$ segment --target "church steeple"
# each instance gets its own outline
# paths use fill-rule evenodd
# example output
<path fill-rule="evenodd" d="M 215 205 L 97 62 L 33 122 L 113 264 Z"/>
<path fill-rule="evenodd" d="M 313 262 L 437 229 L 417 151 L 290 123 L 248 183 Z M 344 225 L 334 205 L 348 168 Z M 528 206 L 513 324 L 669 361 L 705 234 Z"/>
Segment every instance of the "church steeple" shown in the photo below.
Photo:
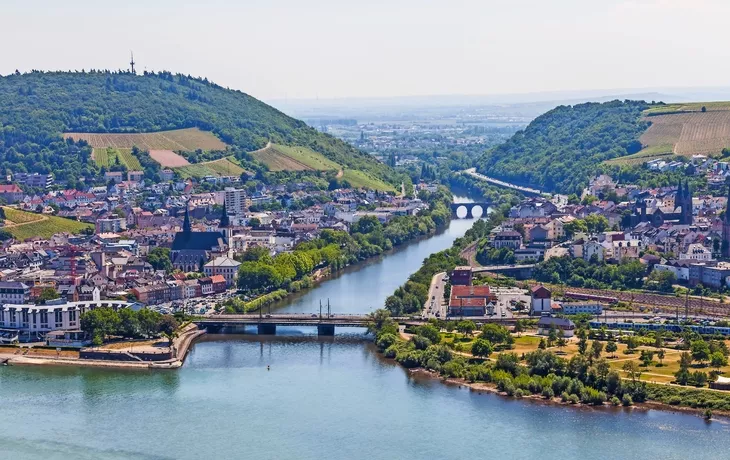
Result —
<path fill-rule="evenodd" d="M 186 201 L 185 207 L 185 211 L 184 218 L 183 227 L 182 229 L 183 233 L 188 234 L 192 232 L 191 221 L 190 223 L 189 212 L 189 207 L 187 202 Z"/>
<path fill-rule="evenodd" d="M 230 226 L 230 221 L 225 203 L 224 203 L 222 212 L 219 225 L 219 228 L 226 228 Z"/>

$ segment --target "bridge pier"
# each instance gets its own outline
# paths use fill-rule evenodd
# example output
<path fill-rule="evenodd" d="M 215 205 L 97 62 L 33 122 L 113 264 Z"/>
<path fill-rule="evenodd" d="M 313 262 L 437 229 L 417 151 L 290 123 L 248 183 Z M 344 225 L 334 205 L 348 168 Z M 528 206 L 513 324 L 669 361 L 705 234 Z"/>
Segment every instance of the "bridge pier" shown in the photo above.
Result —
<path fill-rule="evenodd" d="M 335 325 L 331 324 L 321 324 L 317 326 L 318 334 L 320 336 L 334 336 L 335 332 Z"/>
<path fill-rule="evenodd" d="M 259 323 L 258 326 L 258 334 L 261 335 L 275 335 L 276 333 L 276 324 L 270 323 Z"/>

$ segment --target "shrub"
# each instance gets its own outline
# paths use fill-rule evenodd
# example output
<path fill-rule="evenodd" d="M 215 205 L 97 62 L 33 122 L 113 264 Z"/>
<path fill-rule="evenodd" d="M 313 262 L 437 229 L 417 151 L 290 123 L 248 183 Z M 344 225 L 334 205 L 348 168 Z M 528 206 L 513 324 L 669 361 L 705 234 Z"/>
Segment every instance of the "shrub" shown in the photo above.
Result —
<path fill-rule="evenodd" d="M 432 343 L 428 338 L 418 335 L 416 335 L 411 338 L 411 342 L 415 345 L 416 350 L 426 350 Z"/>
<path fill-rule="evenodd" d="M 565 391 L 561 393 L 561 398 L 562 402 L 568 402 L 570 398 L 570 395 L 566 392 Z"/>
<path fill-rule="evenodd" d="M 618 397 L 614 396 L 613 396 L 610 401 L 613 406 L 618 406 L 621 404 L 621 400 Z"/>
<path fill-rule="evenodd" d="M 631 406 L 633 405 L 633 401 L 630 395 L 628 394 L 624 394 L 621 401 L 622 405 L 626 407 Z"/>
<path fill-rule="evenodd" d="M 524 392 L 522 389 L 518 388 L 514 391 L 514 397 L 518 398 L 522 398 L 524 396 Z"/>
<path fill-rule="evenodd" d="M 543 398 L 547 399 L 551 399 L 554 397 L 554 393 L 551 387 L 545 387 L 542 392 L 541 394 Z"/>
<path fill-rule="evenodd" d="M 581 401 L 580 400 L 579 396 L 575 394 L 571 394 L 570 396 L 569 394 L 568 402 L 571 404 L 577 404 Z"/>
<path fill-rule="evenodd" d="M 386 333 L 379 336 L 376 342 L 376 345 L 381 351 L 389 348 L 389 347 L 397 342 L 397 338 L 394 334 L 390 333 Z"/>

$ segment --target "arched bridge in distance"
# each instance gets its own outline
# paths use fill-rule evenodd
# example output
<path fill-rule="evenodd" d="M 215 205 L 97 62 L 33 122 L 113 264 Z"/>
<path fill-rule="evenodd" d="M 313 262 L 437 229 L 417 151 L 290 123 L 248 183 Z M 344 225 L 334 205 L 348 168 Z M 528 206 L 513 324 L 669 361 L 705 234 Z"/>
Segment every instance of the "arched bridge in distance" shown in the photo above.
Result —
<path fill-rule="evenodd" d="M 487 213 L 487 210 L 491 204 L 487 202 L 478 202 L 476 203 L 452 203 L 451 206 L 452 216 L 460 218 L 474 218 L 485 217 Z M 464 215 L 464 209 L 466 213 Z"/>

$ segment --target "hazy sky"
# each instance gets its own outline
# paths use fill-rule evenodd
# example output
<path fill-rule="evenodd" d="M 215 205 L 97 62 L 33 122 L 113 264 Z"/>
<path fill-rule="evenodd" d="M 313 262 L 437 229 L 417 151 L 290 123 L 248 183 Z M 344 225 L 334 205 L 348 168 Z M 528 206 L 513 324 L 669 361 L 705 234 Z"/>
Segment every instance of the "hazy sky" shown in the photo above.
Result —
<path fill-rule="evenodd" d="M 336 0 L 115 0 L 0 0 L 0 74 L 35 69 L 127 68 L 130 50 L 134 50 L 138 70 L 170 70 L 203 77 L 264 99 L 394 96 L 445 94 L 496 94 L 564 90 L 727 85 L 730 73 L 727 22 L 730 17 L 730 0 L 370 0 L 364 1 Z"/>

